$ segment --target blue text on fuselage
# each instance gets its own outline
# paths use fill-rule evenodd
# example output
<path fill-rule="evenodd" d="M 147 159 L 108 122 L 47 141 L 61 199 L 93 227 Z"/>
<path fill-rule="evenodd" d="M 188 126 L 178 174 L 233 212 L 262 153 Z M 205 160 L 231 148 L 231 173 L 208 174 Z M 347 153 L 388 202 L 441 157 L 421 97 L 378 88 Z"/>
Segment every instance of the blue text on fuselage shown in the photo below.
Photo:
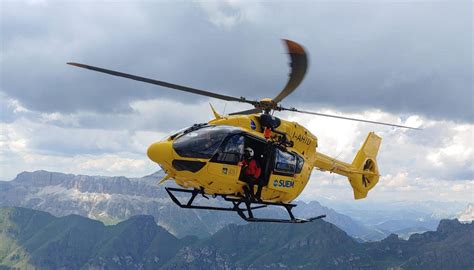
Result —
<path fill-rule="evenodd" d="M 294 181 L 288 180 L 274 180 L 273 183 L 274 187 L 293 188 L 294 186 Z"/>

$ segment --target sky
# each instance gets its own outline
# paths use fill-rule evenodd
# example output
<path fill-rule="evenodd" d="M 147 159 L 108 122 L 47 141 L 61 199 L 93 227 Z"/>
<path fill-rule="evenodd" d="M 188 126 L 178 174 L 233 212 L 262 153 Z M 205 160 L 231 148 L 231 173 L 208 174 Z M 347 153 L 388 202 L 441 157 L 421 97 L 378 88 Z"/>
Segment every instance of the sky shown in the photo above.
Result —
<path fill-rule="evenodd" d="M 234 1 L 11 1 L 5 0 L 1 3 L 0 110 L 0 180 L 10 180 L 23 171 L 46 170 L 79 174 L 141 176 L 149 174 L 159 169 L 146 156 L 147 146 L 180 128 L 211 120 L 210 102 L 221 114 L 250 108 L 244 104 L 235 104 L 114 77 L 68 66 L 65 62 L 79 62 L 239 97 L 254 99 L 275 96 L 285 85 L 289 71 L 287 55 L 281 39 L 291 39 L 303 45 L 309 54 L 309 68 L 304 81 L 296 91 L 281 103 L 286 106 L 319 112 L 420 127 L 422 131 L 416 131 L 292 113 L 278 113 L 279 117 L 301 123 L 318 137 L 320 152 L 351 162 L 368 132 L 374 131 L 383 138 L 378 160 L 381 173 L 380 183 L 369 193 L 369 200 L 407 200 L 472 201 L 474 193 L 474 109 L 472 57 L 473 8 L 471 1 Z M 315 170 L 301 198 L 305 200 L 323 198 L 349 201 L 353 199 L 350 186 L 345 178 Z"/>

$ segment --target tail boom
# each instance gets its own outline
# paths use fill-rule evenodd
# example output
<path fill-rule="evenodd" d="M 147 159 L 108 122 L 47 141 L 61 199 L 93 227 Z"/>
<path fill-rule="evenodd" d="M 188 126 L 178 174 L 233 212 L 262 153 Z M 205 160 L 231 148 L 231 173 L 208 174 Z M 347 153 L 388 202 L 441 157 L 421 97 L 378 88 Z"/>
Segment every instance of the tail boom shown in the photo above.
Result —
<path fill-rule="evenodd" d="M 373 188 L 378 183 L 379 177 L 379 173 L 376 158 L 381 142 L 381 138 L 371 131 L 351 164 L 330 157 L 321 153 L 316 153 L 316 158 L 313 166 L 319 169 L 319 170 L 326 171 L 342 175 L 347 177 L 353 189 L 355 199 L 362 199 L 366 197 L 369 190 Z"/>

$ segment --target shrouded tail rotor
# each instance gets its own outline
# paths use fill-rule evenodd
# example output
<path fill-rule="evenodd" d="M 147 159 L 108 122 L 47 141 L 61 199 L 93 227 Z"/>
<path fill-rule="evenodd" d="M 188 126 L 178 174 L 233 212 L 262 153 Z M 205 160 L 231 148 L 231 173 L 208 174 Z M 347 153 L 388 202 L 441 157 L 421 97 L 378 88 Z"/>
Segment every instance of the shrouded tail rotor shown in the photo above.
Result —
<path fill-rule="evenodd" d="M 360 173 L 352 174 L 348 176 L 349 180 L 354 192 L 354 199 L 361 199 L 366 197 L 369 190 L 373 188 L 378 182 L 379 178 L 379 171 L 377 165 L 376 158 L 381 142 L 381 138 L 374 133 L 370 132 L 367 137 L 364 143 L 358 152 L 352 163 L 352 165 L 356 170 L 360 170 Z"/>

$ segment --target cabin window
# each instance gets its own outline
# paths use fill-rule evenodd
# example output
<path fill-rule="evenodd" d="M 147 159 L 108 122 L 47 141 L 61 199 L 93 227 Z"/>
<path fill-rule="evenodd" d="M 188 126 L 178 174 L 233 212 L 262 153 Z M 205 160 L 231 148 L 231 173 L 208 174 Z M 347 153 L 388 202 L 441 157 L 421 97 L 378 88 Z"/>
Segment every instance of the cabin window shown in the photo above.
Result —
<path fill-rule="evenodd" d="M 291 175 L 295 174 L 297 165 L 297 160 L 295 155 L 291 153 L 282 151 L 283 150 L 277 149 L 276 150 L 275 164 L 274 171 L 277 173 L 287 175 Z"/>
<path fill-rule="evenodd" d="M 297 155 L 296 156 L 296 174 L 301 173 L 304 163 L 304 159 L 301 156 Z"/>
<path fill-rule="evenodd" d="M 243 154 L 244 146 L 244 136 L 236 134 L 238 135 L 233 135 L 226 139 L 215 156 L 212 161 L 222 163 L 235 165 L 240 161 Z"/>
<path fill-rule="evenodd" d="M 207 126 L 196 130 L 192 130 L 186 133 L 175 139 L 173 147 L 177 154 L 182 157 L 201 158 L 209 159 L 214 155 L 219 147 L 223 141 L 230 133 L 235 131 L 236 129 L 232 127 L 224 126 Z"/>

